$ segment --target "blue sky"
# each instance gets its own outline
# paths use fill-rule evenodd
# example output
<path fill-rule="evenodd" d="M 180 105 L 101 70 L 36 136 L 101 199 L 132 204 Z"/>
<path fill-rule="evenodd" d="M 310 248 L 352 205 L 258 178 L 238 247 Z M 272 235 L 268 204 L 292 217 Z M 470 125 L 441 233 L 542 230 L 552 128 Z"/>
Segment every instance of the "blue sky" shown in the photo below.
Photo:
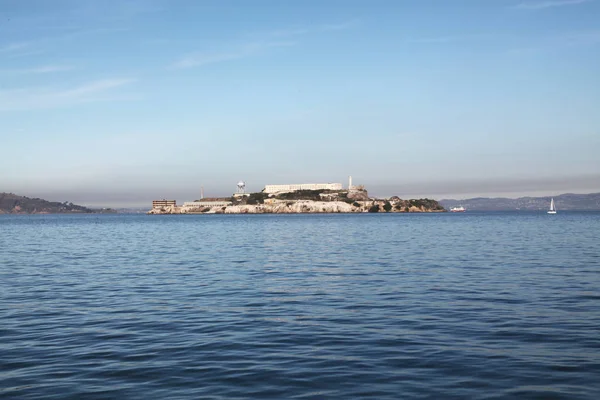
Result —
<path fill-rule="evenodd" d="M 241 178 L 255 191 L 270 183 L 346 182 L 348 174 L 378 196 L 429 197 L 510 196 L 600 191 L 600 0 L 482 0 L 302 1 L 2 0 L 0 10 L 0 191 L 93 205 L 144 205 L 154 198 L 174 198 L 180 201 L 196 199 L 202 185 L 207 195 L 230 195 Z"/>

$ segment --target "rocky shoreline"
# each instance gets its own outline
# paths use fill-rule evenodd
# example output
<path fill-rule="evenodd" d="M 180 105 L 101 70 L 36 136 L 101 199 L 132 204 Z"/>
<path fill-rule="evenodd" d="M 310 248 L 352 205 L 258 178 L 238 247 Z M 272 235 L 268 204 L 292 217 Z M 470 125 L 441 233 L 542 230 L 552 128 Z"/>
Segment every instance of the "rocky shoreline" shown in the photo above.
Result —
<path fill-rule="evenodd" d="M 158 208 L 154 208 L 147 213 L 152 215 L 167 214 L 270 214 L 333 213 L 378 213 L 420 213 L 443 212 L 447 211 L 436 201 L 428 199 L 403 200 L 398 198 L 390 199 L 352 200 L 343 201 L 339 200 L 324 201 L 306 200 L 275 200 L 268 203 L 252 204 L 235 204 L 204 207 L 200 206 L 196 207 L 174 206 Z"/>

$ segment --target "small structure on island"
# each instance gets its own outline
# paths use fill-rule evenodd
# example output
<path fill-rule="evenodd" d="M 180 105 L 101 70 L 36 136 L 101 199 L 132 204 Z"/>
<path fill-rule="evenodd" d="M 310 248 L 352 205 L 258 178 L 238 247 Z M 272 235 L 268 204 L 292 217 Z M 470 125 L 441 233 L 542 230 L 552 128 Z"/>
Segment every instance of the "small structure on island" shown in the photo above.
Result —
<path fill-rule="evenodd" d="M 365 201 L 369 200 L 369 198 L 368 193 L 363 185 L 353 185 L 352 176 L 349 176 L 348 188 L 348 192 L 347 196 L 349 200 L 350 199 L 360 201 Z"/>
<path fill-rule="evenodd" d="M 237 184 L 237 194 L 243 194 L 245 193 L 245 189 L 246 185 L 244 181 L 239 181 Z"/>
<path fill-rule="evenodd" d="M 250 195 L 246 193 L 246 185 L 245 181 L 239 181 L 237 184 L 237 188 L 236 193 L 232 196 L 235 198 L 242 198 Z"/>
<path fill-rule="evenodd" d="M 169 207 L 176 207 L 176 200 L 168 200 L 164 199 L 162 200 L 153 200 L 152 205 L 152 207 L 157 209 Z"/>

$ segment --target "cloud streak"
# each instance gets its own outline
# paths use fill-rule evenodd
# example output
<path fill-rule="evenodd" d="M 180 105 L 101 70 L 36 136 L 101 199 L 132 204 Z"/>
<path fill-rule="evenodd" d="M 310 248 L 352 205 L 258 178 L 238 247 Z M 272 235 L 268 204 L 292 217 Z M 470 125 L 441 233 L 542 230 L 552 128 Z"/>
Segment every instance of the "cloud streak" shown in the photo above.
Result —
<path fill-rule="evenodd" d="M 409 43 L 426 44 L 441 44 L 453 42 L 464 39 L 463 37 L 457 36 L 441 36 L 437 37 L 432 37 L 414 38 L 408 39 L 405 41 Z"/>
<path fill-rule="evenodd" d="M 44 65 L 30 68 L 16 69 L 0 70 L 0 73 L 16 74 L 20 75 L 21 74 L 43 74 L 59 72 L 71 71 L 75 69 L 75 67 L 70 65 Z"/>
<path fill-rule="evenodd" d="M 315 26 L 300 26 L 277 30 L 272 31 L 267 35 L 274 37 L 284 37 L 306 35 L 314 33 L 327 32 L 341 31 L 353 28 L 358 24 L 358 21 L 352 20 L 354 21 L 350 21 L 339 23 L 322 24 Z"/>
<path fill-rule="evenodd" d="M 170 68 L 179 69 L 184 69 L 196 67 L 254 56 L 267 50 L 273 48 L 294 46 L 298 43 L 293 40 L 286 40 L 286 38 L 292 39 L 295 37 L 322 32 L 331 32 L 349 29 L 357 25 L 357 21 L 348 21 L 341 23 L 322 24 L 317 26 L 301 26 L 261 33 L 260 36 L 264 39 L 254 41 L 239 47 L 230 51 L 207 53 L 199 52 L 187 54 L 170 66 Z"/>
<path fill-rule="evenodd" d="M 0 47 L 0 54 L 9 53 L 11 53 L 17 51 L 21 51 L 29 47 L 31 43 L 27 42 L 19 42 L 15 43 L 11 43 L 1 46 Z"/>
<path fill-rule="evenodd" d="M 600 43 L 600 31 L 576 32 L 572 32 L 541 38 L 528 42 L 530 46 L 516 47 L 508 50 L 506 54 L 521 55 L 529 55 L 547 51 L 556 51 L 566 49 L 596 46 Z"/>
<path fill-rule="evenodd" d="M 13 43 L 9 43 L 4 45 L 0 45 L 0 58 L 13 58 L 35 54 L 38 54 L 42 52 L 34 47 L 32 42 L 15 42 Z"/>
<path fill-rule="evenodd" d="M 124 27 L 105 27 L 95 28 L 67 27 L 61 30 L 66 32 L 55 35 L 45 35 L 32 41 L 22 42 L 17 42 L 0 45 L 0 57 L 13 58 L 35 55 L 54 50 L 58 50 L 63 46 L 65 42 L 80 40 L 85 40 L 86 37 L 101 35 L 119 34 L 130 30 L 130 28 Z"/>
<path fill-rule="evenodd" d="M 53 89 L 45 87 L 25 88 L 5 90 L 0 90 L 0 112 L 25 110 L 46 109 L 72 106 L 84 103 L 106 100 L 98 97 L 106 92 L 132 83 L 134 79 L 106 79 L 102 80 L 92 81 L 75 87 L 66 89 Z"/>
<path fill-rule="evenodd" d="M 545 1 L 535 1 L 523 2 L 512 7 L 518 9 L 535 10 L 541 10 L 551 8 L 576 5 L 590 2 L 590 0 L 549 0 Z"/>
<path fill-rule="evenodd" d="M 256 55 L 271 48 L 282 47 L 287 47 L 295 45 L 295 42 L 285 41 L 287 42 L 274 42 L 252 43 L 245 45 L 240 48 L 230 52 L 212 53 L 192 53 L 185 56 L 170 66 L 171 68 L 180 69 L 184 69 L 202 66 L 210 64 L 233 60 L 240 59 Z"/>
<path fill-rule="evenodd" d="M 408 37 L 404 39 L 404 43 L 419 44 L 443 44 L 472 41 L 488 42 L 505 39 L 503 40 L 514 38 L 513 36 L 505 34 L 496 34 L 476 33 L 478 34 L 447 35 L 424 37 Z"/>

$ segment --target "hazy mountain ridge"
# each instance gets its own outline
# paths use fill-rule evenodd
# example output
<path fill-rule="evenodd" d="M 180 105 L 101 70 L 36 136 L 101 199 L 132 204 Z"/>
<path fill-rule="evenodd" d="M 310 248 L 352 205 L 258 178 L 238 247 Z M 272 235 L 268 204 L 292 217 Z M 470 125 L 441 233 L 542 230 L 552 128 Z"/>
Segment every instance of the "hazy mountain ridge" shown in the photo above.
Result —
<path fill-rule="evenodd" d="M 525 210 L 533 211 L 549 209 L 551 198 L 554 198 L 555 203 L 558 210 L 569 210 L 596 211 L 600 210 L 600 193 L 580 194 L 567 193 L 556 196 L 530 197 L 523 197 L 514 199 L 508 198 L 473 198 L 461 200 L 449 199 L 443 199 L 439 201 L 445 208 L 450 208 L 461 205 L 468 210 L 477 211 Z"/>
<path fill-rule="evenodd" d="M 91 213 L 95 212 L 94 210 L 67 202 L 62 203 L 58 202 L 52 202 L 38 198 L 30 198 L 25 196 L 21 196 L 11 193 L 0 193 L 0 214 L 25 214 L 48 213 Z"/>

